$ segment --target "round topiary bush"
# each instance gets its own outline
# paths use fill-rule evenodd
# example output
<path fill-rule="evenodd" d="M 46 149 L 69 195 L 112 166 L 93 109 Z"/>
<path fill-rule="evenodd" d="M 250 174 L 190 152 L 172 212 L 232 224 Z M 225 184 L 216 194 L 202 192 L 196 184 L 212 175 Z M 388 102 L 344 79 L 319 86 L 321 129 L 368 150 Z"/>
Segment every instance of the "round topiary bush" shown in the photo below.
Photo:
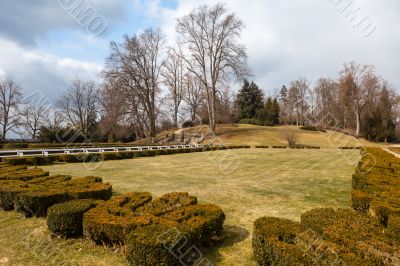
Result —
<path fill-rule="evenodd" d="M 99 201 L 91 199 L 84 199 L 82 200 L 75 200 L 62 203 L 54 205 L 48 209 L 47 224 L 52 233 L 56 235 L 60 235 L 66 237 L 72 237 L 81 236 L 83 233 L 83 217 L 84 213 L 95 207 L 99 204 Z"/>

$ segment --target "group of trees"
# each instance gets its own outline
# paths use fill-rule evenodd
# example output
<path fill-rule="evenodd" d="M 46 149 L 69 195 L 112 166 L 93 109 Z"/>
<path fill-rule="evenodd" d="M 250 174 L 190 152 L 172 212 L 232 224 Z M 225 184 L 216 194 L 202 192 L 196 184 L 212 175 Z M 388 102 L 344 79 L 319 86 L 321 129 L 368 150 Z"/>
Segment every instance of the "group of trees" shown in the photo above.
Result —
<path fill-rule="evenodd" d="M 76 79 L 51 110 L 52 115 L 45 115 L 51 111 L 43 112 L 41 104 L 21 103 L 21 89 L 10 80 L 1 85 L 1 89 L 9 85 L 17 87 L 3 91 L 15 93 L 10 101 L 9 95 L 2 95 L 2 136 L 6 138 L 7 132 L 23 126 L 31 139 L 51 141 L 56 132 L 61 132 L 63 128 L 77 131 L 81 137 L 94 140 L 155 137 L 160 128 L 177 127 L 183 110 L 191 115 L 183 117 L 196 124 L 204 122 L 210 125 L 210 131 L 215 134 L 217 122 L 230 122 L 233 97 L 228 84 L 234 79 L 241 79 L 250 73 L 247 63 L 246 48 L 239 42 L 244 23 L 234 14 L 229 13 L 223 5 L 218 4 L 211 6 L 200 6 L 178 20 L 176 28 L 177 38 L 174 45 L 167 45 L 162 30 L 150 28 L 137 35 L 124 37 L 121 43 L 111 42 L 111 50 L 102 73 L 102 84 L 97 84 L 93 81 Z M 18 107 L 26 112 L 17 111 Z"/>
<path fill-rule="evenodd" d="M 253 82 L 250 83 L 245 79 L 243 86 L 239 91 L 237 95 L 235 103 L 236 117 L 239 122 L 243 122 L 252 123 L 260 125 L 271 126 L 278 125 L 280 121 L 279 122 L 280 112 L 280 107 L 277 98 L 268 97 L 266 101 L 264 101 L 264 94 L 262 90 Z"/>
<path fill-rule="evenodd" d="M 344 69 L 340 72 L 337 80 L 321 78 L 316 82 L 314 88 L 311 87 L 311 83 L 304 78 L 291 82 L 289 87 L 283 86 L 279 94 L 281 113 L 280 120 L 282 124 L 309 125 L 316 125 L 323 128 L 327 128 L 344 131 L 357 137 L 364 136 L 368 139 L 374 141 L 394 141 L 396 137 L 395 126 L 399 119 L 400 98 L 387 82 L 377 74 L 374 66 L 370 65 L 361 65 L 353 62 L 344 65 Z"/>

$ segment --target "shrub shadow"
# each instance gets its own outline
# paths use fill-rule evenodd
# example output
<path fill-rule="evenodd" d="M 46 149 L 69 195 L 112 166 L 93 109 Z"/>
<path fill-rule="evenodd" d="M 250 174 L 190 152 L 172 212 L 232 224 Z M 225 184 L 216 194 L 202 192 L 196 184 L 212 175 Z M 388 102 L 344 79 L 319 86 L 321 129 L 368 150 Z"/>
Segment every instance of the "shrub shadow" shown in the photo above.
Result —
<path fill-rule="evenodd" d="M 243 241 L 249 237 L 250 233 L 249 231 L 242 227 L 229 225 L 225 225 L 221 236 L 219 240 L 215 242 L 213 246 L 207 247 L 203 247 L 202 250 L 204 256 L 216 265 L 220 263 L 222 259 L 219 249 L 223 247 L 225 248 L 231 246 L 235 244 Z"/>

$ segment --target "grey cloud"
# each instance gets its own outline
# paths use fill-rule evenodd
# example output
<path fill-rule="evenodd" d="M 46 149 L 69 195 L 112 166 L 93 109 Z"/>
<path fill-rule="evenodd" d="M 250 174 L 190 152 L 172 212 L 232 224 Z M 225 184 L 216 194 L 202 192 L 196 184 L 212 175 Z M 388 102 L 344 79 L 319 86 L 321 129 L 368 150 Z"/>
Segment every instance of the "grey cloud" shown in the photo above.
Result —
<path fill-rule="evenodd" d="M 28 45 L 33 46 L 38 38 L 44 38 L 49 31 L 53 30 L 66 29 L 81 30 L 79 25 L 62 6 L 59 2 L 83 1 L 87 1 L 91 6 L 97 10 L 98 14 L 104 17 L 107 21 L 109 25 L 108 30 L 112 31 L 119 21 L 124 19 L 127 13 L 127 2 L 123 0 L 104 1 L 100 0 L 37 0 L 33 1 L 27 0 L 2 0 L 0 3 L 0 36 L 13 40 L 23 45 Z"/>

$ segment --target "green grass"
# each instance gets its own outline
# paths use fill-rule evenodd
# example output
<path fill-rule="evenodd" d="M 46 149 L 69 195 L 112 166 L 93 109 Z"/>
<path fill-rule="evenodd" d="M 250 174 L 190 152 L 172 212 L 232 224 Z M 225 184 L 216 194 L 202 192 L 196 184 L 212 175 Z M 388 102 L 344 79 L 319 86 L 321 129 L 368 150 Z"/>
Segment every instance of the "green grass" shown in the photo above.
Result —
<path fill-rule="evenodd" d="M 217 265 L 255 265 L 252 255 L 251 242 L 252 222 L 263 215 L 283 217 L 299 221 L 301 213 L 312 208 L 328 206 L 337 208 L 350 206 L 351 177 L 355 164 L 360 158 L 358 150 L 349 150 L 343 151 L 336 149 L 308 150 L 248 149 L 163 156 L 117 161 L 107 161 L 98 165 L 72 164 L 60 164 L 42 167 L 54 174 L 70 174 L 75 177 L 87 175 L 95 175 L 102 176 L 106 182 L 111 182 L 115 191 L 119 192 L 138 191 L 149 191 L 155 196 L 174 191 L 187 191 L 199 198 L 200 202 L 207 202 L 219 205 L 223 208 L 227 216 L 224 235 L 219 246 L 205 251 L 206 256 Z M 32 232 L 38 232 L 64 254 L 75 259 L 81 265 L 124 265 L 125 260 L 112 250 L 94 246 L 87 240 L 70 240 L 50 239 L 43 219 L 25 219 L 17 214 L 0 212 L 0 219 L 6 219 L 0 230 L 0 261 L 6 258 L 10 264 L 19 264 L 42 265 L 42 255 L 37 256 L 37 252 L 25 248 L 22 242 L 25 236 Z"/>

